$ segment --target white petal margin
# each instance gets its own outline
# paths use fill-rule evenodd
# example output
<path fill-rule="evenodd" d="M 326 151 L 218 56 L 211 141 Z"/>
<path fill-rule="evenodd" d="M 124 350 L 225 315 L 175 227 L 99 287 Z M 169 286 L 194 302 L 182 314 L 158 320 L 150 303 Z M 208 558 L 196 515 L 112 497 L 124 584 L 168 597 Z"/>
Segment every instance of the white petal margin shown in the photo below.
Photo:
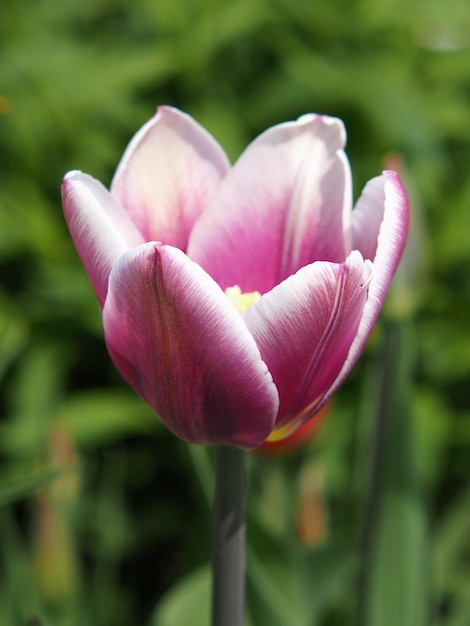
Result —
<path fill-rule="evenodd" d="M 171 431 L 186 441 L 203 444 L 226 444 L 247 448 L 258 447 L 272 430 L 279 403 L 278 392 L 256 344 L 235 308 L 218 286 L 202 269 L 179 250 L 170 246 L 149 243 L 131 250 L 121 257 L 111 272 L 109 291 L 103 313 L 104 330 L 109 352 L 116 366 L 127 381 L 147 402 Z"/>
<path fill-rule="evenodd" d="M 353 247 L 359 250 L 367 258 L 373 260 L 373 275 L 369 288 L 367 300 L 357 334 L 349 352 L 347 359 L 332 389 L 332 393 L 339 387 L 354 366 L 362 351 L 374 326 L 399 263 L 405 246 L 409 225 L 410 213 L 408 197 L 397 173 L 393 171 L 385 171 L 383 175 L 368 182 L 352 214 Z"/>
<path fill-rule="evenodd" d="M 79 171 L 71 171 L 65 176 L 62 188 L 62 198 L 64 213 L 73 241 L 98 297 L 101 306 L 103 306 L 107 291 L 108 279 L 112 266 L 119 256 L 131 247 L 143 243 L 143 237 L 127 215 L 105 187 L 97 180 L 90 176 Z"/>
<path fill-rule="evenodd" d="M 371 275 L 371 262 L 364 260 L 359 252 L 354 251 L 343 264 L 316 262 L 303 268 L 264 296 L 244 312 L 242 316 L 259 347 L 263 360 L 267 363 L 280 394 L 280 409 L 276 423 L 277 428 L 289 423 L 297 427 L 308 421 L 327 399 L 329 390 L 342 368 L 355 337 L 362 317 Z"/>
<path fill-rule="evenodd" d="M 143 234 L 147 241 L 159 241 L 185 250 L 189 233 L 200 214 L 204 211 L 230 167 L 227 156 L 215 139 L 190 116 L 172 107 L 164 106 L 158 108 L 157 113 L 138 131 L 129 144 L 119 164 L 111 185 L 111 192 L 128 212 Z"/>
<path fill-rule="evenodd" d="M 349 165 L 343 150 L 346 138 L 344 126 L 339 119 L 308 113 L 294 122 L 287 122 L 268 129 L 250 144 L 221 184 L 219 192 L 208 209 L 197 222 L 189 240 L 188 255 L 203 266 L 223 288 L 239 285 L 243 292 L 255 291 L 266 292 L 302 267 L 316 260 L 343 262 L 350 250 L 349 241 L 345 241 L 345 222 L 349 223 L 352 206 L 351 177 Z"/>

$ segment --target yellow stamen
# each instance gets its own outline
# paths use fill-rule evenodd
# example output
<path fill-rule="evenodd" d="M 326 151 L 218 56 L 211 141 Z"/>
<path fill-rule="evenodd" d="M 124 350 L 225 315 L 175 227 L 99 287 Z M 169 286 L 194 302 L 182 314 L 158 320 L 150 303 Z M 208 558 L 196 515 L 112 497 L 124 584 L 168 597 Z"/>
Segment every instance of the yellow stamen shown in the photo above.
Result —
<path fill-rule="evenodd" d="M 273 430 L 267 439 L 268 442 L 274 442 L 282 440 L 286 438 L 294 432 L 297 428 L 298 420 L 294 420 L 274 430 Z"/>
<path fill-rule="evenodd" d="M 256 291 L 252 292 L 242 293 L 240 288 L 236 285 L 228 288 L 224 291 L 226 295 L 237 310 L 240 313 L 244 312 L 247 308 L 256 302 L 261 298 L 261 294 Z"/>

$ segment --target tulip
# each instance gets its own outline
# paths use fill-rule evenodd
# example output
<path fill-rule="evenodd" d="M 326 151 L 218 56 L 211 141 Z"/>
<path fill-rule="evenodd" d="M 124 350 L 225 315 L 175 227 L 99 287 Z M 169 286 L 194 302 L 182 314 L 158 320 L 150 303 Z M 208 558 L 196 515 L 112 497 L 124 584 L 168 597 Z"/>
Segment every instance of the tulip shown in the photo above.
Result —
<path fill-rule="evenodd" d="M 388 171 L 368 182 L 353 211 L 350 167 L 344 152 L 345 130 L 341 120 L 313 113 L 270 128 L 251 143 L 233 167 L 214 138 L 186 114 L 165 105 L 134 136 L 121 159 L 109 191 L 93 177 L 75 170 L 65 176 L 62 191 L 64 213 L 74 242 L 101 304 L 106 345 L 116 368 L 173 433 L 185 441 L 202 444 L 225 444 L 245 449 L 257 448 L 266 440 L 283 439 L 310 420 L 320 410 L 353 368 L 368 338 L 402 254 L 408 226 L 409 212 L 407 196 L 396 172 Z"/>
<path fill-rule="evenodd" d="M 275 457 L 279 457 L 299 452 L 308 446 L 316 437 L 330 412 L 332 403 L 331 398 L 309 421 L 283 439 L 267 440 L 260 446 L 254 450 L 258 456 Z"/>

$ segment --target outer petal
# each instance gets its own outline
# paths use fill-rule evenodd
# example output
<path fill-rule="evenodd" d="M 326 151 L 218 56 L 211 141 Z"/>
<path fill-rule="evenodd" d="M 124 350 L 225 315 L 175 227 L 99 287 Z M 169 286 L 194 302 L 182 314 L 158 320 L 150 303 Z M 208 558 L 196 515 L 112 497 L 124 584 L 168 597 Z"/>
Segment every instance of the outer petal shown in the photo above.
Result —
<path fill-rule="evenodd" d="M 196 224 L 188 246 L 188 255 L 202 265 L 224 289 L 237 284 L 244 291 L 266 292 L 303 266 L 317 260 L 343 262 L 350 250 L 344 239 L 344 222 L 348 222 L 352 204 L 350 170 L 343 149 L 345 142 L 345 132 L 341 120 L 317 115 L 305 115 L 298 120 L 273 127 L 264 133 L 249 146 L 224 180 L 210 207 Z"/>
<path fill-rule="evenodd" d="M 143 243 L 143 237 L 127 215 L 101 183 L 90 176 L 77 171 L 72 171 L 65 176 L 62 188 L 62 197 L 64 212 L 72 238 L 86 270 L 89 275 L 101 305 L 103 306 L 107 291 L 108 279 L 111 268 L 116 259 L 130 247 Z"/>
<path fill-rule="evenodd" d="M 259 446 L 272 430 L 279 403 L 277 389 L 254 341 L 236 310 L 213 280 L 197 265 L 193 263 L 180 251 L 172 247 L 151 243 L 129 251 L 118 261 L 111 274 L 109 291 L 103 313 L 105 335 L 109 351 L 116 366 L 131 385 L 147 402 L 171 431 L 184 440 L 204 444 L 230 444 L 246 448 Z"/>
<path fill-rule="evenodd" d="M 362 351 L 380 311 L 389 287 L 402 255 L 406 241 L 409 224 L 409 204 L 406 192 L 396 172 L 386 171 L 383 175 L 371 180 L 366 186 L 352 214 L 352 225 L 353 247 L 357 249 L 367 258 L 373 260 L 373 277 L 371 281 L 362 319 L 347 359 L 331 391 L 336 390 L 350 372 Z"/>
<path fill-rule="evenodd" d="M 293 430 L 307 421 L 319 410 L 329 396 L 329 390 L 342 368 L 361 321 L 371 275 L 371 263 L 364 260 L 359 252 L 354 251 L 343 264 L 316 262 L 302 269 L 264 296 L 243 314 L 243 318 L 258 344 L 263 359 L 267 364 L 279 391 L 280 407 L 276 423 L 277 428 L 290 423 Z M 288 430 L 282 436 L 287 436 Z"/>
<path fill-rule="evenodd" d="M 155 116 L 143 126 L 130 142 L 116 171 L 110 191 L 125 208 L 144 236 L 147 241 L 161 241 L 185 250 L 189 233 L 194 223 L 211 200 L 221 180 L 229 170 L 229 162 L 223 150 L 210 134 L 194 121 L 190 116 L 170 107 L 159 107 Z"/>

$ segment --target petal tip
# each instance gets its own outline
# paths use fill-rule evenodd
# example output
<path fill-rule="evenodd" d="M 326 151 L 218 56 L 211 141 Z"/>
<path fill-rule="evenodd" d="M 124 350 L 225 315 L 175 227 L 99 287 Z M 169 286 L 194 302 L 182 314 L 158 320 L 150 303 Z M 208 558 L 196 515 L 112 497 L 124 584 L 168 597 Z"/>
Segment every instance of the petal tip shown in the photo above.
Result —
<path fill-rule="evenodd" d="M 334 143 L 337 150 L 341 150 L 346 146 L 347 135 L 345 126 L 343 122 L 340 118 L 317 113 L 311 113 L 302 115 L 298 118 L 297 123 L 304 125 L 313 124 L 321 136 L 328 139 Z"/>
<path fill-rule="evenodd" d="M 80 170 L 70 170 L 64 175 L 62 183 L 62 188 L 68 189 L 72 183 L 78 179 L 80 177 L 84 175 L 82 171 Z"/>

